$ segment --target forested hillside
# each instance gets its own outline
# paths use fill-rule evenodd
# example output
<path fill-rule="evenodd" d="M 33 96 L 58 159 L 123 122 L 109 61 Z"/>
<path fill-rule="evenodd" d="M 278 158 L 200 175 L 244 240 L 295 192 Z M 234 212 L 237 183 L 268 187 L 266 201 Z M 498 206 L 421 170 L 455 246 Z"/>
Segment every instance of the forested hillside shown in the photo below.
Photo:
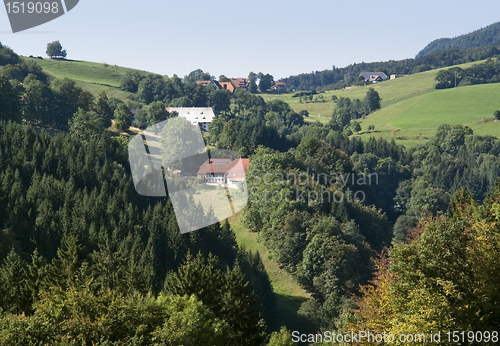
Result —
<path fill-rule="evenodd" d="M 292 346 L 292 338 L 276 308 L 276 296 L 260 255 L 240 247 L 228 222 L 224 221 L 181 236 L 170 199 L 139 196 L 132 182 L 127 150 L 129 128 L 134 120 L 141 129 L 176 115 L 165 110 L 166 104 L 216 107 L 219 115 L 211 122 L 206 140 L 208 148 L 233 149 L 252 162 L 246 176 L 249 200 L 241 220 L 268 249 L 272 259 L 311 296 L 286 318 L 297 333 L 315 335 L 324 331 L 347 332 L 364 329 L 396 333 L 464 331 L 496 331 L 500 314 L 497 283 L 499 238 L 497 181 L 500 174 L 500 140 L 492 136 L 478 136 L 468 126 L 443 124 L 426 144 L 408 148 L 382 138 L 362 140 L 352 134 L 360 129 L 355 119 L 373 116 L 381 104 L 377 89 L 367 89 L 364 99 L 339 98 L 329 123 L 308 123 L 286 103 L 278 99 L 268 100 L 240 89 L 232 93 L 172 77 L 126 75 L 130 90 L 145 106 L 132 117 L 130 104 L 101 92 L 95 95 L 69 79 L 48 78 L 36 65 L 25 62 L 3 45 L 0 49 L 0 283 L 0 345 L 255 345 Z M 306 337 L 303 343 L 322 342 Z"/>
<path fill-rule="evenodd" d="M 125 139 L 111 136 L 105 124 L 113 115 L 111 101 L 103 94 L 95 99 L 89 92 L 75 87 L 71 80 L 53 80 L 50 86 L 32 74 L 26 77 L 32 81 L 21 84 L 0 74 L 0 259 L 0 307 L 2 314 L 0 321 L 0 345 L 75 344 L 144 345 L 157 344 L 193 344 L 205 341 L 215 345 L 262 345 L 267 343 L 268 333 L 266 326 L 276 328 L 275 299 L 270 282 L 258 255 L 239 248 L 228 223 L 216 224 L 189 234 L 181 235 L 169 200 L 142 197 L 135 192 L 131 178 Z M 69 129 L 69 133 L 62 132 L 52 137 L 43 130 L 37 134 L 30 124 L 44 127 Z M 50 97 L 31 98 L 31 86 L 36 87 Z M 118 105 L 115 110 L 115 122 L 119 118 L 122 107 Z M 16 56 L 6 47 L 2 54 Z M 22 68 L 21 60 L 11 60 Z M 36 114 L 35 118 L 28 118 L 26 114 Z"/>
<path fill-rule="evenodd" d="M 404 243 L 396 243 L 388 252 L 384 252 L 376 261 L 377 273 L 372 285 L 368 285 L 362 288 L 363 295 L 351 321 L 345 331 L 369 330 L 374 334 L 392 334 L 397 341 L 403 333 L 409 336 L 423 345 L 435 344 L 430 335 L 440 335 L 441 344 L 482 344 L 493 345 L 498 343 L 500 318 L 498 302 L 500 298 L 496 276 L 500 269 L 500 243 L 498 219 L 500 191 L 499 186 L 483 203 L 478 204 L 466 193 L 460 192 L 453 198 L 450 210 L 446 216 L 425 218 L 412 232 Z M 359 344 L 374 344 L 365 339 Z M 451 331 L 465 331 L 456 333 Z"/>
<path fill-rule="evenodd" d="M 417 58 L 430 54 L 436 51 L 443 50 L 448 48 L 467 49 L 490 45 L 491 44 L 496 44 L 500 43 L 500 22 L 498 22 L 468 34 L 458 36 L 454 38 L 443 38 L 435 40 L 430 43 L 417 54 Z"/>

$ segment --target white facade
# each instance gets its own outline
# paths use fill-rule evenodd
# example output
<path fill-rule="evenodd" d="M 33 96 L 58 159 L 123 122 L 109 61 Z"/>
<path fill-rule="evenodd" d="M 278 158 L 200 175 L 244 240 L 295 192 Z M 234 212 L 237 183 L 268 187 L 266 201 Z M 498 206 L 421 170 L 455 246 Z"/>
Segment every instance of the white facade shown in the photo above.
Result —
<path fill-rule="evenodd" d="M 174 111 L 178 113 L 182 117 L 186 118 L 188 120 L 194 125 L 199 125 L 203 131 L 208 132 L 208 126 L 215 117 L 215 114 L 212 108 L 208 107 L 169 107 L 168 110 L 170 112 Z"/>

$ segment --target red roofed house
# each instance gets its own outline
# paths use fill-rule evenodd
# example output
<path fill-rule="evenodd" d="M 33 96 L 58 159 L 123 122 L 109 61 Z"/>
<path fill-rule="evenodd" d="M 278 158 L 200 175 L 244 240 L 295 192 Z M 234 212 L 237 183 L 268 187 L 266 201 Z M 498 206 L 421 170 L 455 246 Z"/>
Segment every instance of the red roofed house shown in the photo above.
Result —
<path fill-rule="evenodd" d="M 241 158 L 242 159 L 228 158 L 221 158 L 213 159 L 214 158 L 208 160 L 203 164 L 200 167 L 197 173 L 198 178 L 205 179 L 207 183 L 227 184 L 234 187 L 238 182 L 245 181 L 245 172 L 250 165 L 249 159 Z"/>
<path fill-rule="evenodd" d="M 248 88 L 249 84 L 247 78 L 231 78 L 231 82 L 235 88 L 241 88 L 245 90 L 245 92 Z"/>
<path fill-rule="evenodd" d="M 279 90 L 281 91 L 286 89 L 286 84 L 283 82 L 275 82 L 273 86 L 270 88 L 273 90 Z"/>

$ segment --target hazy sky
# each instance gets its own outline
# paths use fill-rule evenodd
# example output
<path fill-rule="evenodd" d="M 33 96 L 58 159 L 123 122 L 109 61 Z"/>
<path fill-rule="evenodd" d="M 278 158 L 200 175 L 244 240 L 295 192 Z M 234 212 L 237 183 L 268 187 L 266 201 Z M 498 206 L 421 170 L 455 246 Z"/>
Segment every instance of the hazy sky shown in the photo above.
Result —
<path fill-rule="evenodd" d="M 5 9 L 0 9 L 0 41 L 22 55 L 45 55 L 47 42 L 59 40 L 68 53 L 68 59 L 85 60 L 136 68 L 171 76 L 175 73 L 181 77 L 198 68 L 217 76 L 224 74 L 229 77 L 246 77 L 250 71 L 270 73 L 277 78 L 317 70 L 331 69 L 333 65 L 341 67 L 354 63 L 408 58 L 413 57 L 432 40 L 443 37 L 453 37 L 479 29 L 500 20 L 500 0 L 459 1 L 439 0 L 408 1 L 404 0 L 294 1 L 189 0 L 179 1 L 80 0 L 79 4 L 67 14 L 53 21 L 24 32 L 12 34 Z"/>

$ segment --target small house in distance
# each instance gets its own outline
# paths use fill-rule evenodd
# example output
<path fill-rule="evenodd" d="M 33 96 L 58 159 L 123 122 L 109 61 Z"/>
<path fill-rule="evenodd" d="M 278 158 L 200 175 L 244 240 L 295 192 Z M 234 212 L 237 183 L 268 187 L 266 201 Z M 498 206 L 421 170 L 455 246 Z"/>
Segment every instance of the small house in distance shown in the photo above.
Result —
<path fill-rule="evenodd" d="M 286 84 L 283 82 L 275 82 L 273 86 L 272 85 L 271 89 L 277 91 L 282 91 L 286 90 Z"/>
<path fill-rule="evenodd" d="M 387 79 L 387 75 L 383 72 L 364 72 L 359 75 L 364 78 L 365 82 L 379 83 L 380 82 L 386 79 Z"/>
<path fill-rule="evenodd" d="M 208 126 L 212 121 L 216 115 L 215 114 L 212 108 L 208 107 L 167 107 L 167 112 L 173 112 L 173 111 L 177 112 L 179 116 L 183 117 L 189 121 L 194 125 L 199 125 L 203 131 L 208 132 Z"/>

